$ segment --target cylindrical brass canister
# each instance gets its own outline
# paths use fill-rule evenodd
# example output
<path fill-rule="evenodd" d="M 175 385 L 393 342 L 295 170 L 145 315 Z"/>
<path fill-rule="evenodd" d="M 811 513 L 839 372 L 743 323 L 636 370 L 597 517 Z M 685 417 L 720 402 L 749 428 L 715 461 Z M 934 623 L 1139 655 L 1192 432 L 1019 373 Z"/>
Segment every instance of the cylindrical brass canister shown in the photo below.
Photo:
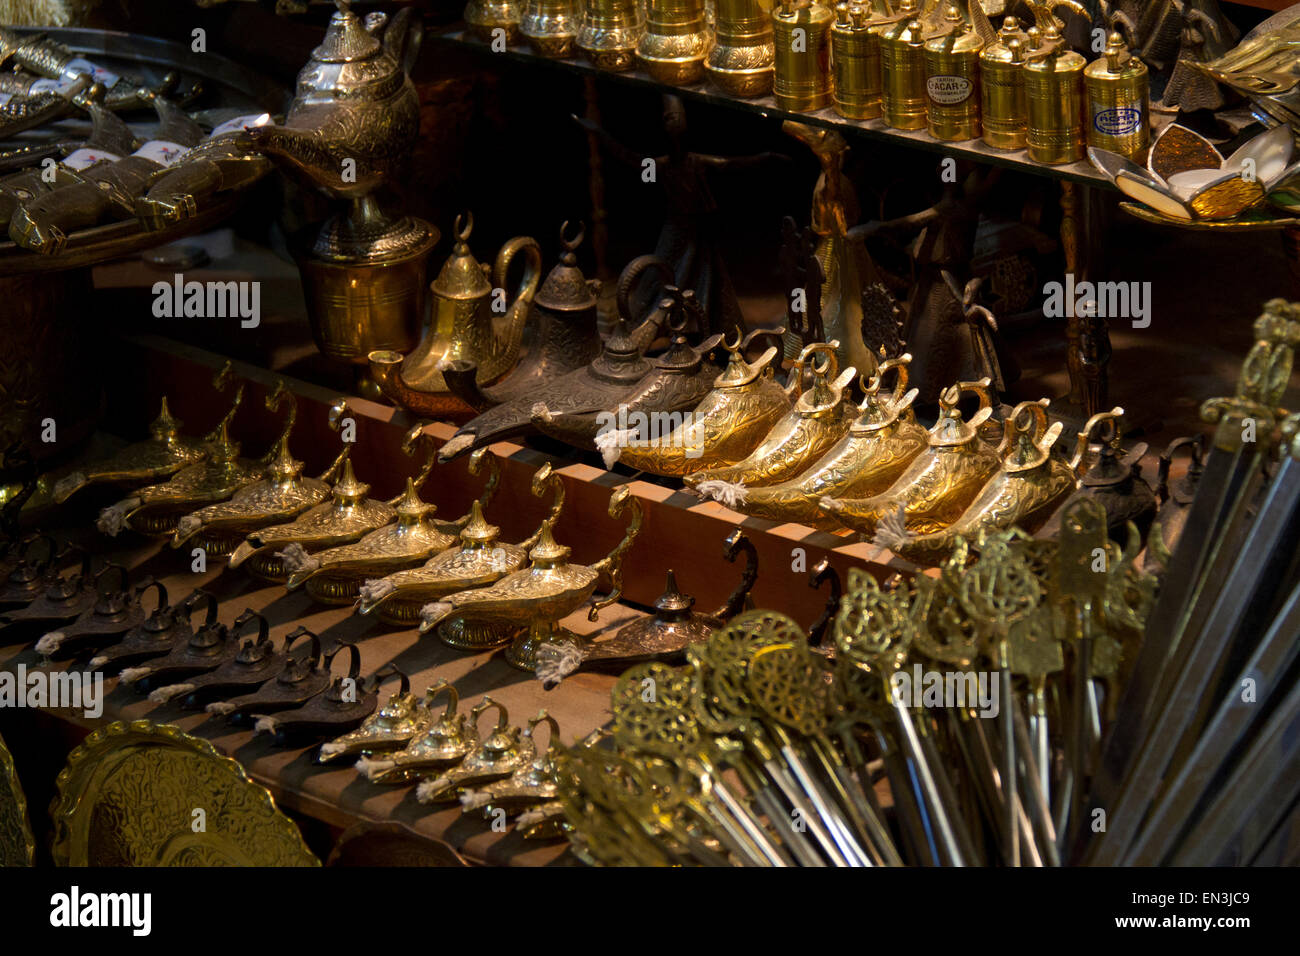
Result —
<path fill-rule="evenodd" d="M 1150 144 L 1149 123 L 1149 79 L 1147 65 L 1130 53 L 1118 32 L 1111 32 L 1104 55 L 1086 67 L 1084 77 L 1088 113 L 1087 144 L 1118 153 L 1137 163 L 1144 162 Z"/>
<path fill-rule="evenodd" d="M 705 22 L 703 0 L 649 0 L 645 31 L 638 40 L 637 57 L 641 65 L 656 81 L 669 85 L 691 85 L 703 79 L 705 57 L 712 40 Z"/>
<path fill-rule="evenodd" d="M 980 84 L 979 55 L 984 43 L 963 18 L 959 8 L 951 4 L 945 12 L 946 34 L 928 40 L 924 45 L 924 58 L 926 70 L 927 118 L 929 132 L 934 138 L 945 141 L 961 141 L 977 138 L 980 134 Z"/>
<path fill-rule="evenodd" d="M 888 126 L 900 129 L 924 129 L 927 124 L 927 98 L 922 24 L 919 19 L 906 17 L 882 32 L 880 37 L 882 74 L 882 116 Z M 905 0 L 901 10 L 909 14 L 917 6 L 914 0 Z"/>
<path fill-rule="evenodd" d="M 832 63 L 834 74 L 833 102 L 836 112 L 845 117 L 855 119 L 878 118 L 881 114 L 881 95 L 882 81 L 879 33 L 873 27 L 868 18 L 869 9 L 857 3 L 847 4 L 841 3 L 836 7 L 837 19 L 832 28 Z"/>
<path fill-rule="evenodd" d="M 1031 52 L 1031 58 L 1024 68 L 1027 115 L 1026 137 L 1029 157 L 1038 162 L 1055 165 L 1082 160 L 1085 150 L 1083 72 L 1086 62 L 1082 55 L 1058 47 L 1040 59 Z"/>
<path fill-rule="evenodd" d="M 629 71 L 636 65 L 636 48 L 644 26 L 637 0 L 585 0 L 586 6 L 577 37 L 576 45 L 596 68 L 613 72 Z"/>
<path fill-rule="evenodd" d="M 829 8 L 808 0 L 784 0 L 772 13 L 775 55 L 774 95 L 779 108 L 797 112 L 815 111 L 830 105 L 832 98 L 830 64 L 830 39 L 833 14 Z"/>
<path fill-rule="evenodd" d="M 576 0 L 528 0 L 520 24 L 520 31 L 536 53 L 544 57 L 556 59 L 568 58 L 573 55 L 579 24 Z"/>
<path fill-rule="evenodd" d="M 996 42 L 987 45 L 980 53 L 981 119 L 984 143 L 999 149 L 1020 149 L 1026 146 L 1027 109 L 1024 90 L 1024 68 L 1028 37 L 1014 16 L 1004 18 Z"/>
<path fill-rule="evenodd" d="M 744 98 L 765 95 L 772 90 L 774 66 L 774 47 L 772 19 L 765 2 L 758 0 L 716 0 L 716 42 L 705 58 L 705 71 L 711 81 L 725 93 Z"/>

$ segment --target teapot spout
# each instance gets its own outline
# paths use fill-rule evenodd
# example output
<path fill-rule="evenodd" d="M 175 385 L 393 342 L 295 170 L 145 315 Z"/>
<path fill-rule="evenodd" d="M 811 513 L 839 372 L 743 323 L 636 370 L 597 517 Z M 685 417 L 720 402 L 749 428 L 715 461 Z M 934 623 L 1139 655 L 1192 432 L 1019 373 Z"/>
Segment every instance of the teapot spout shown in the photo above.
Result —
<path fill-rule="evenodd" d="M 243 148 L 262 153 L 287 171 L 319 189 L 341 198 L 359 198 L 371 193 L 381 184 L 383 177 L 374 164 L 358 162 L 332 143 L 316 128 L 297 128 L 285 126 L 264 126 L 250 129 L 238 134 L 237 144 Z M 351 171 L 345 181 L 343 172 L 346 168 Z M 323 122 L 329 117 L 323 115 L 318 118 Z"/>
<path fill-rule="evenodd" d="M 500 404 L 480 388 L 477 381 L 477 365 L 473 362 L 462 360 L 452 360 L 442 371 L 444 381 L 455 396 L 479 413 Z"/>
<path fill-rule="evenodd" d="M 413 412 L 418 415 L 462 424 L 474 416 L 474 410 L 457 396 L 450 393 L 418 391 L 409 387 L 402 378 L 401 369 L 404 357 L 394 350 L 377 350 L 369 353 L 368 360 L 371 374 L 383 394 L 395 405 Z"/>

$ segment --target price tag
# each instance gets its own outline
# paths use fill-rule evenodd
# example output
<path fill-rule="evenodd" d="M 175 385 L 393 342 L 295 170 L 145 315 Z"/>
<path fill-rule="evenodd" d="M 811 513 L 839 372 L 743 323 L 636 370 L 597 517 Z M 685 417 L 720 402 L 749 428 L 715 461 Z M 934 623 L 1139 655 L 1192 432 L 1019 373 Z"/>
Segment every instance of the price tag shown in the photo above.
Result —
<path fill-rule="evenodd" d="M 132 155 L 139 156 L 150 160 L 164 167 L 172 164 L 184 153 L 188 150 L 186 146 L 169 141 L 159 140 L 152 140 L 147 142 L 138 149 Z"/>
<path fill-rule="evenodd" d="M 111 161 L 116 161 L 122 157 L 106 151 L 89 148 L 79 148 L 63 159 L 63 165 L 70 169 L 78 171 L 85 169 L 100 162 Z"/>

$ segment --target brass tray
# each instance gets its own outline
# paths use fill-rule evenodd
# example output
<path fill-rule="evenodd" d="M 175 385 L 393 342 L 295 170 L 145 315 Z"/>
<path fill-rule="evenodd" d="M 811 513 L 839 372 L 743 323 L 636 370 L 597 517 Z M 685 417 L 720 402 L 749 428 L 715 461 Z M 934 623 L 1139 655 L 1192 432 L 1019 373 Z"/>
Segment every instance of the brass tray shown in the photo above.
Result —
<path fill-rule="evenodd" d="M 210 743 L 186 734 L 174 726 L 139 720 L 128 723 L 117 721 L 94 732 L 72 752 L 57 779 L 58 794 L 52 805 L 54 863 L 63 866 L 320 866 L 319 860 L 308 850 L 296 825 L 278 810 L 269 791 L 250 780 L 240 763 L 219 753 Z"/>
<path fill-rule="evenodd" d="M 12 756 L 0 736 L 0 866 L 33 866 L 35 843 L 28 819 L 25 797 L 16 773 Z"/>

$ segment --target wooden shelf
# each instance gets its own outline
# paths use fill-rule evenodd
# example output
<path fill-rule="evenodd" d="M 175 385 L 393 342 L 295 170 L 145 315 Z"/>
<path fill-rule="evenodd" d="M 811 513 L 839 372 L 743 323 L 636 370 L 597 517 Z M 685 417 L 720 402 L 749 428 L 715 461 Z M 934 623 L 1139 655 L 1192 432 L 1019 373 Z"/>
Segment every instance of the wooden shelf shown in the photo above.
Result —
<path fill-rule="evenodd" d="M 660 83 L 641 71 L 615 73 L 596 69 L 583 59 L 556 60 L 539 56 L 522 46 L 497 53 L 459 28 L 428 34 L 425 43 L 443 43 L 474 51 L 485 57 L 501 57 L 510 62 L 521 63 L 588 76 L 596 76 L 614 83 L 653 89 L 692 100 L 728 107 L 766 119 L 789 120 L 841 130 L 853 137 L 899 145 L 1016 170 L 1034 175 L 1114 190 L 1113 184 L 1085 160 L 1055 167 L 1031 161 L 1024 150 L 1006 151 L 993 149 L 978 139 L 955 143 L 937 141 L 924 130 L 906 131 L 890 128 L 880 120 L 855 120 L 844 118 L 830 109 L 801 113 L 780 109 L 771 95 L 752 99 L 738 99 L 720 92 L 705 83 L 687 87 L 675 87 Z"/>

